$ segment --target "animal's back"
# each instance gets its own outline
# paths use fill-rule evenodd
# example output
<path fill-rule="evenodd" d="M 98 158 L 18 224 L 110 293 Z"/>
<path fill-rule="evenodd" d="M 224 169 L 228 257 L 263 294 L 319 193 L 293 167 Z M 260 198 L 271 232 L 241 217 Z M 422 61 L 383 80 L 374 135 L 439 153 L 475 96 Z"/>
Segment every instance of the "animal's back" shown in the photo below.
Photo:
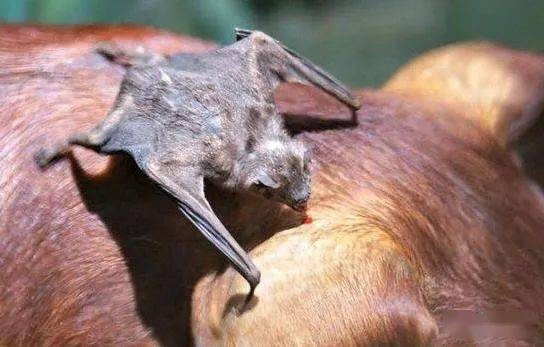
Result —
<path fill-rule="evenodd" d="M 3 125 L 1 130 L 0 219 L 1 266 L 0 283 L 0 342 L 10 345 L 112 345 L 152 342 L 158 340 L 166 344 L 177 344 L 188 336 L 182 326 L 188 322 L 188 302 L 183 298 L 193 275 L 179 277 L 185 268 L 198 268 L 197 261 L 187 264 L 192 252 L 181 253 L 177 247 L 184 238 L 182 230 L 188 227 L 174 206 L 142 176 L 137 174 L 138 170 L 129 162 L 129 169 L 113 160 L 79 149 L 74 154 L 81 160 L 70 165 L 65 161 L 43 172 L 35 165 L 33 156 L 40 147 L 63 139 L 69 134 L 90 128 L 105 116 L 116 96 L 125 69 L 111 64 L 93 50 L 97 42 L 114 40 L 122 45 L 135 46 L 144 43 L 152 49 L 166 53 L 182 51 L 198 52 L 215 48 L 214 44 L 146 28 L 128 27 L 81 27 L 59 28 L 5 25 L 1 29 L 0 61 L 2 66 L 0 117 Z M 190 230 L 186 242 L 200 242 L 197 231 Z M 154 239 L 146 233 L 151 230 L 159 231 L 164 243 Z M 148 213 L 150 206 L 163 210 L 158 214 Z M 171 298 L 161 291 L 165 287 L 172 291 Z M 150 193 L 157 198 L 140 198 Z"/>
<path fill-rule="evenodd" d="M 518 343 L 541 343 L 543 306 L 535 299 L 543 295 L 543 206 L 541 193 L 525 178 L 504 143 L 508 142 L 466 115 L 479 115 L 461 104 L 448 104 L 433 96 L 410 95 L 410 82 L 392 90 L 362 92 L 363 108 L 358 114 L 359 126 L 299 135 L 315 145 L 316 169 L 309 212 L 315 221 L 302 225 L 291 212 L 268 202 L 230 194 L 210 187 L 206 195 L 225 224 L 248 249 L 263 273 L 256 299 L 246 312 L 238 313 L 248 286 L 179 214 L 175 206 L 142 176 L 131 161 L 121 158 L 111 160 L 77 149 L 73 157 L 43 173 L 34 165 L 32 155 L 43 143 L 63 138 L 67 134 L 90 127 L 103 117 L 113 101 L 123 72 L 91 52 L 93 41 L 147 35 L 152 46 L 156 37 L 169 37 L 171 49 L 183 49 L 185 41 L 162 33 L 117 29 L 61 29 L 66 41 L 64 50 L 50 48 L 48 30 L 42 35 L 46 43 L 26 42 L 24 29 L 8 26 L 0 39 L 18 41 L 19 46 L 1 45 L 0 61 L 8 73 L 2 76 L 1 115 L 4 125 L 1 138 L 0 207 L 0 282 L 0 341 L 10 345 L 164 344 L 171 345 L 194 342 L 202 344 L 407 345 L 503 340 Z M 291 86 L 279 91 L 280 108 L 288 113 L 333 114 L 340 110 L 330 99 L 307 88 Z M 44 51 L 52 54 L 38 68 L 31 51 L 42 57 Z M 530 95 L 517 87 L 517 96 Z"/>
<path fill-rule="evenodd" d="M 360 94 L 365 106 L 359 113 L 357 128 L 300 135 L 315 147 L 316 168 L 313 184 L 314 194 L 309 209 L 314 223 L 278 233 L 258 246 L 253 252 L 257 265 L 263 269 L 261 291 L 257 290 L 258 304 L 249 312 L 239 315 L 236 304 L 227 299 L 243 293 L 243 282 L 228 274 L 221 276 L 216 295 L 220 298 L 197 310 L 194 316 L 205 315 L 211 317 L 203 325 L 223 332 L 222 338 L 238 342 L 261 341 L 272 335 L 279 345 L 288 345 L 294 336 L 304 345 L 378 345 L 412 345 L 470 343 L 484 344 L 502 341 L 511 345 L 540 345 L 543 341 L 543 306 L 533 300 L 544 293 L 544 258 L 540 250 L 543 246 L 544 206 L 541 192 L 527 180 L 499 141 L 476 122 L 462 120 L 462 115 L 438 102 L 378 91 L 371 91 Z M 306 112 L 320 112 L 302 92 L 289 91 L 306 103 Z M 270 323 L 269 316 L 285 318 Z M 320 317 L 309 322 L 299 317 Z M 263 330 L 251 328 L 265 325 Z"/>

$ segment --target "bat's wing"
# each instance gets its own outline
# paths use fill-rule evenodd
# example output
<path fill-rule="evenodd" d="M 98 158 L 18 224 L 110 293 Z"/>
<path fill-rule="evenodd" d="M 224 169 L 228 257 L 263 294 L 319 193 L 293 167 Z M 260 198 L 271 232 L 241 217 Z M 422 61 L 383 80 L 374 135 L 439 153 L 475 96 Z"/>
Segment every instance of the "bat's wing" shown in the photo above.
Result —
<path fill-rule="evenodd" d="M 112 42 L 100 42 L 95 48 L 96 52 L 102 55 L 111 61 L 115 63 L 126 67 L 147 65 L 151 65 L 166 61 L 166 56 L 148 50 L 141 46 L 134 49 L 123 48 Z"/>
<path fill-rule="evenodd" d="M 220 221 L 212 210 L 204 195 L 203 178 L 196 168 L 166 165 L 149 160 L 147 164 L 141 166 L 148 176 L 177 201 L 179 208 L 183 213 L 197 228 L 220 252 L 226 256 L 235 268 L 250 284 L 250 297 L 260 280 L 260 272 L 247 254 L 230 234 Z"/>
<path fill-rule="evenodd" d="M 261 32 L 242 29 L 235 29 L 236 36 L 236 40 L 241 40 L 247 38 L 250 49 L 255 51 L 256 55 L 261 55 L 258 68 L 266 71 L 259 71 L 265 75 L 273 73 L 279 75 L 280 79 L 289 82 L 296 82 L 314 85 L 325 91 L 353 109 L 359 109 L 361 105 L 359 100 L 349 89 L 328 73 L 303 56 L 290 49 L 271 37 Z"/>

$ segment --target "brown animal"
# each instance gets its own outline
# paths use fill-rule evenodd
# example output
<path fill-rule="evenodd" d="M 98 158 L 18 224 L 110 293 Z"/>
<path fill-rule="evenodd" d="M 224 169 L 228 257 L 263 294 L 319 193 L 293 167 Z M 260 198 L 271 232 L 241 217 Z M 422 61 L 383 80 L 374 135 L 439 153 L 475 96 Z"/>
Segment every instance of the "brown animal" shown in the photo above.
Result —
<path fill-rule="evenodd" d="M 262 281 L 248 307 L 243 306 L 247 285 L 178 213 L 174 204 L 142 176 L 131 161 L 123 157 L 109 159 L 77 148 L 71 158 L 42 173 L 31 158 L 52 131 L 56 139 L 90 127 L 110 108 L 124 70 L 92 52 L 96 42 L 112 40 L 127 46 L 142 44 L 163 53 L 212 49 L 213 44 L 149 29 L 130 27 L 67 27 L 3 26 L 0 30 L 0 114 L 2 125 L 0 140 L 0 344 L 19 345 L 300 345 L 539 345 L 544 343 L 544 305 L 539 299 L 544 293 L 544 199 L 539 187 L 525 177 L 511 146 L 538 116 L 543 102 L 544 57 L 484 43 L 459 44 L 433 51 L 401 69 L 381 90 L 362 91 L 357 127 L 344 127 L 350 112 L 325 95 L 305 86 L 290 85 L 279 88 L 276 98 L 292 129 L 315 147 L 313 192 L 308 211 L 314 222 L 304 225 L 290 210 L 266 201 L 228 194 L 212 187 L 206 193 L 214 209 L 262 270 Z M 335 115 L 327 124 L 314 118 Z"/>

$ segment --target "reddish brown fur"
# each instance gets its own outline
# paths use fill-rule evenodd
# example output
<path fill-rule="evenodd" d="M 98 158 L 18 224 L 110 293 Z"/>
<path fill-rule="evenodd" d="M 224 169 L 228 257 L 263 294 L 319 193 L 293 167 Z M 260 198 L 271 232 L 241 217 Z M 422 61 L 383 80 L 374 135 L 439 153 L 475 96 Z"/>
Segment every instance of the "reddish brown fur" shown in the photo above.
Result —
<path fill-rule="evenodd" d="M 543 344 L 543 305 L 539 299 L 544 293 L 544 200 L 539 189 L 524 177 L 506 146 L 535 118 L 540 100 L 537 80 L 544 58 L 495 47 L 453 46 L 433 53 L 393 79 L 382 91 L 362 91 L 363 108 L 358 112 L 358 127 L 299 134 L 315 147 L 314 193 L 309 210 L 314 222 L 302 225 L 288 209 L 248 197 L 235 196 L 209 188 L 209 200 L 230 229 L 251 253 L 262 272 L 262 282 L 247 310 L 240 312 L 247 285 L 178 213 L 173 203 L 148 182 L 127 158 L 110 159 L 82 150 L 42 174 L 31 160 L 36 148 L 92 125 L 105 114 L 115 95 L 123 71 L 92 52 L 93 42 L 113 39 L 128 45 L 142 43 L 161 52 L 209 49 L 211 44 L 148 29 L 124 27 L 39 28 L 7 26 L 0 28 L 0 116 L 2 120 L 0 155 L 0 343 L 11 345 L 163 344 L 240 345 L 411 345 L 469 343 Z M 277 92 L 281 110 L 289 114 L 350 116 L 338 104 L 308 88 L 290 85 Z M 435 88 L 428 94 L 429 81 L 412 78 L 457 50 L 466 58 L 483 59 L 481 76 L 468 75 L 492 90 L 453 94 L 446 79 L 456 80 L 461 92 L 468 74 L 459 67 L 448 72 L 448 64 L 431 74 Z M 485 81 L 497 68 L 518 82 L 514 100 L 500 90 L 504 85 Z M 505 96 L 506 103 L 494 102 L 496 112 L 480 112 L 477 105 L 490 105 L 490 100 L 478 96 L 496 94 Z M 290 116 L 291 125 L 310 128 L 313 120 Z M 522 56 L 532 61 L 509 69 L 503 65 Z M 517 112 L 525 104 L 536 105 L 526 112 Z"/>

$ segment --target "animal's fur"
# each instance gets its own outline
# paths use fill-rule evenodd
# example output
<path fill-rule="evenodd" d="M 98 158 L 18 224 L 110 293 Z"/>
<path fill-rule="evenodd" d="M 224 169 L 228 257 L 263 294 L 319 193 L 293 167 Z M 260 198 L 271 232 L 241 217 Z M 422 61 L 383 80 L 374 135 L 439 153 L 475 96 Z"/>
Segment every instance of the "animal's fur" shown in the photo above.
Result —
<path fill-rule="evenodd" d="M 433 53 L 436 60 L 461 50 L 466 61 L 473 55 L 486 57 L 478 72 L 464 74 L 443 66 L 439 81 L 456 80 L 460 91 L 466 78 L 479 80 L 483 87 L 467 94 L 471 108 L 445 88 L 426 95 L 417 80 L 403 82 L 401 87 L 360 93 L 365 107 L 358 112 L 359 127 L 299 134 L 315 146 L 314 195 L 308 208 L 314 223 L 298 226 L 297 215 L 276 205 L 211 189 L 206 194 L 223 221 L 251 251 L 264 276 L 253 304 L 241 313 L 245 290 L 243 279 L 220 258 L 178 214 L 174 205 L 143 178 L 129 160 L 109 160 L 83 150 L 76 151 L 70 162 L 71 174 L 62 163 L 42 176 L 31 157 L 52 128 L 57 139 L 95 123 L 112 103 L 122 71 L 91 52 L 93 42 L 133 37 L 149 45 L 167 40 L 178 49 L 186 40 L 138 28 L 39 28 L 6 26 L 1 29 L 0 41 L 2 142 L 0 149 L 0 308 L 0 341 L 9 345 L 124 344 L 175 344 L 191 342 L 203 345 L 412 345 L 470 343 L 543 344 L 543 304 L 537 299 L 544 294 L 544 200 L 539 189 L 525 177 L 507 146 L 511 132 L 492 132 L 487 125 L 516 120 L 527 125 L 538 112 L 517 113 L 499 103 L 497 113 L 473 112 L 491 92 L 500 95 L 501 83 L 485 83 L 497 67 L 527 55 L 534 64 L 503 70 L 521 81 L 514 96 L 536 104 L 534 84 L 522 82 L 539 71 L 531 68 L 544 65 L 543 57 L 496 47 L 473 53 L 470 45 L 454 45 Z M 283 86 L 276 95 L 281 110 L 288 114 L 338 114 L 349 118 L 349 112 L 309 87 Z M 289 117 L 288 124 L 315 129 L 312 119 Z"/>

